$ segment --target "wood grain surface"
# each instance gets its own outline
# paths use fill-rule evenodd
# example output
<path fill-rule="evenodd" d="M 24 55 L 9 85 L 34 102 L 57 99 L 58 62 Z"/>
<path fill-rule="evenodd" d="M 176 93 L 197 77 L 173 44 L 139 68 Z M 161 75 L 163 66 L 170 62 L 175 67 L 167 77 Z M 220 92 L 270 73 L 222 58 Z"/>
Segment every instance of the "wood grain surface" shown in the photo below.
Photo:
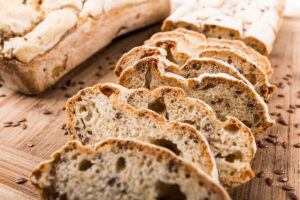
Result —
<path fill-rule="evenodd" d="M 96 54 L 57 83 L 54 87 L 50 88 L 42 94 L 37 96 L 27 96 L 16 93 L 4 87 L 0 88 L 0 199 L 38 199 L 38 195 L 30 183 L 17 184 L 16 181 L 28 177 L 34 167 L 41 161 L 49 158 L 52 153 L 60 148 L 67 140 L 66 130 L 63 130 L 66 119 L 64 108 L 67 98 L 73 95 L 82 88 L 105 82 L 115 82 L 116 78 L 113 74 L 113 69 L 120 56 L 132 48 L 141 44 L 154 33 L 160 31 L 160 24 L 127 35 L 116 40 L 106 48 Z M 267 145 L 267 148 L 258 148 L 255 159 L 253 160 L 252 165 L 256 173 L 262 172 L 262 177 L 257 177 L 245 184 L 230 191 L 231 198 L 238 200 L 272 200 L 276 199 L 280 200 L 291 199 L 289 195 L 282 187 L 287 184 L 295 187 L 293 192 L 300 198 L 300 149 L 292 146 L 300 142 L 300 125 L 298 129 L 296 124 L 300 124 L 300 109 L 295 107 L 300 105 L 300 18 L 285 18 L 270 58 L 274 71 L 272 78 L 272 83 L 281 84 L 269 101 L 269 107 L 272 118 L 277 119 L 279 115 L 289 125 L 285 126 L 278 123 L 269 132 L 256 139 Z M 278 182 L 279 175 L 274 174 L 274 170 L 282 170 L 289 179 L 287 183 Z M 265 141 L 269 133 L 278 137 L 273 139 L 280 144 L 273 144 Z M 266 177 L 273 181 L 271 186 L 266 185 Z M 286 141 L 286 148 L 281 144 Z"/>

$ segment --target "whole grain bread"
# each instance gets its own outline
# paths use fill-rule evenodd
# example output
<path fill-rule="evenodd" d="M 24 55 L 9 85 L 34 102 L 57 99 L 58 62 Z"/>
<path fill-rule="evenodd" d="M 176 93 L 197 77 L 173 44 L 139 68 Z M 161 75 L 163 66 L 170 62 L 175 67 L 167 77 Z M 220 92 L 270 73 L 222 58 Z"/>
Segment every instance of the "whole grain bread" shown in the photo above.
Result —
<path fill-rule="evenodd" d="M 174 36 L 170 37 L 170 33 L 182 34 L 189 40 L 189 44 L 193 45 L 193 51 L 198 52 L 207 49 L 232 49 L 237 51 L 243 56 L 248 58 L 264 71 L 267 75 L 271 75 L 273 70 L 269 61 L 267 57 L 262 55 L 253 49 L 247 46 L 242 42 L 238 40 L 232 40 L 213 38 L 208 38 L 204 39 L 205 37 L 203 34 L 193 31 L 188 30 L 183 28 L 179 28 L 172 31 L 155 34 L 148 40 L 144 44 L 151 44 L 158 40 L 161 40 L 173 38 Z M 177 40 L 177 41 L 182 43 L 181 40 Z"/>
<path fill-rule="evenodd" d="M 121 101 L 126 102 L 131 105 L 136 109 L 149 109 L 163 116 L 170 121 L 176 121 L 189 124 L 195 128 L 206 137 L 216 161 L 220 183 L 226 188 L 231 188 L 247 181 L 254 176 L 250 163 L 254 156 L 256 149 L 255 141 L 251 132 L 247 127 L 234 117 L 227 117 L 227 121 L 223 122 L 219 121 L 215 115 L 211 107 L 202 101 L 197 99 L 186 97 L 182 89 L 165 86 L 151 91 L 145 88 L 129 90 L 129 95 Z M 123 88 L 121 92 L 125 92 Z"/>
<path fill-rule="evenodd" d="M 118 85 L 97 85 L 92 88 L 86 88 L 68 101 L 66 107 L 68 119 L 67 126 L 70 135 L 70 139 L 74 139 L 78 140 L 85 145 L 94 145 L 99 142 L 111 137 L 120 138 L 132 138 L 150 143 L 167 148 L 175 154 L 192 163 L 198 168 L 204 171 L 218 182 L 218 175 L 216 165 L 208 143 L 203 135 L 199 133 L 196 129 L 186 124 L 178 122 L 169 122 L 161 116 L 147 109 L 135 109 L 125 101 L 119 100 L 129 95 L 130 91 Z"/>
<path fill-rule="evenodd" d="M 55 1 L 47 0 L 41 1 L 4 0 L 0 2 L 0 17 L 7 20 L 1 20 L 0 25 L 0 82 L 12 89 L 27 94 L 36 94 L 40 93 L 89 57 L 108 44 L 116 37 L 137 29 L 162 20 L 169 15 L 170 5 L 169 0 L 148 0 L 100 1 L 91 0 L 81 1 Z"/>
<path fill-rule="evenodd" d="M 155 56 L 166 58 L 169 62 L 168 62 L 166 71 L 172 72 L 187 77 L 196 77 L 203 73 L 226 73 L 238 79 L 242 80 L 246 83 L 253 86 L 257 93 L 267 100 L 276 88 L 276 86 L 269 83 L 267 74 L 247 56 L 243 53 L 239 53 L 239 50 L 220 48 L 222 49 L 215 49 L 210 46 L 206 49 L 202 49 L 204 45 L 197 46 L 196 40 L 198 39 L 199 42 L 203 41 L 203 37 L 196 37 L 199 33 L 195 33 L 191 36 L 186 36 L 192 34 L 187 31 L 183 34 L 179 29 L 178 32 L 168 32 L 155 34 L 151 39 L 145 42 L 148 45 L 135 48 L 130 51 L 121 58 L 118 63 L 115 70 L 116 75 L 119 76 L 122 71 L 144 57 Z M 204 59 L 196 60 L 191 58 L 198 58 L 196 57 L 205 58 L 213 58 L 211 59 Z M 188 40 L 189 37 L 197 38 Z M 153 46 L 159 49 L 154 50 Z"/>
<path fill-rule="evenodd" d="M 109 139 L 99 144 L 94 148 L 83 146 L 77 142 L 69 142 L 59 151 L 53 154 L 51 160 L 45 162 L 39 165 L 33 172 L 30 177 L 31 181 L 40 192 L 42 199 L 70 199 L 68 200 L 79 199 L 93 200 L 102 199 L 112 200 L 119 199 L 151 199 L 203 200 L 207 199 L 218 200 L 229 200 L 230 198 L 226 191 L 218 184 L 212 180 L 203 172 L 166 150 L 152 145 L 132 140 Z"/>
<path fill-rule="evenodd" d="M 263 55 L 269 55 L 278 32 L 284 9 L 284 1 L 280 0 L 272 0 L 268 1 L 252 0 L 241 1 L 227 0 L 218 0 L 212 2 L 208 0 L 190 0 L 192 1 L 187 1 L 177 10 L 165 20 L 162 26 L 162 31 L 169 31 L 181 27 L 199 32 L 204 34 L 208 37 L 223 39 L 240 40 L 246 44 L 259 52 Z"/>
<path fill-rule="evenodd" d="M 162 58 L 152 57 L 140 59 L 134 66 L 128 68 L 124 71 L 122 73 L 118 80 L 118 84 L 131 89 L 141 88 L 144 87 L 152 90 L 162 86 L 169 86 L 182 88 L 187 96 L 202 100 L 213 108 L 214 111 L 219 120 L 225 121 L 227 116 L 233 116 L 240 120 L 248 127 L 249 127 L 254 135 L 262 133 L 270 127 L 274 125 L 274 121 L 270 119 L 267 106 L 261 97 L 256 93 L 254 89 L 250 87 L 242 81 L 226 74 L 203 74 L 196 78 L 189 78 L 187 79 L 179 75 L 165 71 L 164 63 Z"/>

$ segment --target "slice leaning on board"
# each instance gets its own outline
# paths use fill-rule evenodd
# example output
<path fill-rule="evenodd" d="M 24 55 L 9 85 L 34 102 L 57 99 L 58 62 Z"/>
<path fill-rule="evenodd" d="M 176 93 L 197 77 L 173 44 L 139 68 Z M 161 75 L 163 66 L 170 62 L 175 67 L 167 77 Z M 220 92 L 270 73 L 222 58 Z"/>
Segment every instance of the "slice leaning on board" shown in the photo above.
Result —
<path fill-rule="evenodd" d="M 196 129 L 206 138 L 216 161 L 219 174 L 219 179 L 222 185 L 227 188 L 233 187 L 249 180 L 254 174 L 250 166 L 250 162 L 254 156 L 256 149 L 254 138 L 249 129 L 236 119 L 229 116 L 226 122 L 219 122 L 210 107 L 205 103 L 195 99 L 185 97 L 183 92 L 180 88 L 164 87 L 160 88 L 152 92 L 146 89 L 131 90 L 114 84 L 102 84 L 84 90 L 70 100 L 67 104 L 68 120 L 68 128 L 73 138 L 77 139 L 84 143 L 86 137 L 94 143 L 110 137 L 124 138 L 129 137 L 144 141 L 171 149 L 175 153 L 184 159 L 189 161 L 210 175 L 212 170 L 212 166 L 209 167 L 204 165 L 207 161 L 203 160 L 205 153 L 201 155 L 200 152 L 205 152 L 205 143 L 201 142 L 194 143 L 198 136 L 191 134 L 190 128 L 185 126 L 172 123 L 175 121 L 191 125 Z M 165 120 L 169 120 L 170 127 L 178 127 L 179 130 L 183 129 L 183 131 L 175 131 L 170 128 L 165 131 L 163 126 L 158 125 L 163 122 L 157 114 L 164 116 Z M 139 113 L 136 119 L 132 119 L 135 113 Z M 110 118 L 107 116 L 114 116 L 118 114 L 118 118 Z M 198 158 L 202 160 L 202 163 L 197 163 Z M 156 117 L 162 121 L 155 120 Z M 178 139 L 178 135 L 183 139 Z M 143 116 L 139 115 L 143 112 Z"/>
<path fill-rule="evenodd" d="M 165 149 L 149 144 L 131 140 L 110 139 L 96 145 L 95 148 L 84 146 L 77 142 L 69 142 L 59 151 L 53 154 L 51 160 L 42 163 L 35 169 L 31 175 L 31 181 L 40 193 L 43 199 L 69 199 L 92 200 L 103 199 L 107 200 L 124 199 L 147 199 L 151 200 L 158 199 L 195 200 L 229 200 L 230 198 L 226 191 L 217 183 L 212 180 L 203 172 L 197 169 L 189 163 L 181 159 Z"/>
<path fill-rule="evenodd" d="M 215 180 L 218 181 L 217 171 L 215 162 L 208 144 L 204 136 L 191 126 L 178 122 L 169 122 L 161 116 L 146 109 L 135 109 L 125 102 L 118 99 L 123 98 L 127 95 L 126 89 L 120 86 L 114 85 L 97 85 L 92 88 L 87 88 L 79 93 L 68 101 L 66 108 L 68 117 L 67 127 L 70 134 L 70 138 L 78 140 L 85 145 L 94 145 L 99 142 L 111 137 L 123 139 L 126 138 L 132 138 L 165 147 L 172 151 L 175 154 L 192 163 L 198 168 L 204 171 Z"/>

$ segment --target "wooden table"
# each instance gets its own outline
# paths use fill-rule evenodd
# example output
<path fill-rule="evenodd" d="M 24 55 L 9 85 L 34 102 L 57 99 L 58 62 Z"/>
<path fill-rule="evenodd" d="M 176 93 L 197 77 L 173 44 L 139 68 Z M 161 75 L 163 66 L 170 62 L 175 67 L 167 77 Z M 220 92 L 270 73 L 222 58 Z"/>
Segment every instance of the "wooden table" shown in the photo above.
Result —
<path fill-rule="evenodd" d="M 81 88 L 104 82 L 115 82 L 116 78 L 113 74 L 113 67 L 122 54 L 134 47 L 139 45 L 152 34 L 159 31 L 160 24 L 128 35 L 116 40 L 106 48 L 99 52 L 66 76 L 54 86 L 39 96 L 27 96 L 16 93 L 4 87 L 0 88 L 0 96 L 5 93 L 6 97 L 0 97 L 0 199 L 37 199 L 38 195 L 30 183 L 17 184 L 16 180 L 23 177 L 27 177 L 35 166 L 41 161 L 49 158 L 51 154 L 65 144 L 68 137 L 62 128 L 66 118 L 64 107 L 68 96 L 75 94 Z M 300 149 L 292 146 L 300 141 L 300 128 L 296 128 L 295 124 L 300 122 L 300 108 L 292 109 L 293 113 L 286 112 L 290 105 L 300 105 L 300 99 L 297 93 L 300 89 L 300 41 L 300 19 L 294 18 L 285 18 L 279 35 L 270 58 L 274 69 L 272 80 L 273 83 L 283 82 L 283 88 L 279 88 L 269 100 L 270 113 L 280 113 L 289 126 L 276 125 L 268 132 L 278 136 L 277 141 L 281 142 L 286 141 L 288 146 L 284 149 L 281 144 L 275 145 L 268 143 L 268 148 L 258 148 L 256 156 L 252 163 L 255 172 L 263 171 L 263 178 L 254 178 L 249 182 L 230 191 L 232 198 L 238 200 L 249 199 L 278 200 L 290 199 L 285 191 L 281 189 L 284 184 L 276 180 L 280 177 L 272 172 L 277 169 L 284 170 L 289 178 L 288 183 L 297 189 L 295 193 L 300 197 Z M 12 121 L 14 126 L 24 117 L 28 120 L 15 127 L 4 127 L 4 122 Z M 268 186 L 265 182 L 266 177 L 272 178 L 273 182 L 272 186 Z M 267 137 L 267 133 L 256 140 L 262 140 Z M 285 77 L 289 73 L 292 77 Z"/>

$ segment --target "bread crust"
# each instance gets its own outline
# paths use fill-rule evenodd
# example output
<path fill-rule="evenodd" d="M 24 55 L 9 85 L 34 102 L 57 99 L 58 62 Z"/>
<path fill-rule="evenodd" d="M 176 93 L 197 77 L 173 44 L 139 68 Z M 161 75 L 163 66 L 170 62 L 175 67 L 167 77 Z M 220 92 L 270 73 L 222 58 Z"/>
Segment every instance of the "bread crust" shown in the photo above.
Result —
<path fill-rule="evenodd" d="M 23 63 L 14 58 L 10 59 L 5 58 L 3 54 L 0 54 L 0 81 L 10 88 L 19 92 L 32 95 L 38 94 L 53 84 L 63 76 L 85 60 L 99 50 L 108 44 L 116 37 L 127 33 L 131 31 L 157 22 L 165 18 L 169 13 L 171 3 L 167 0 L 149 0 L 144 2 L 132 5 L 128 5 L 114 9 L 96 18 L 79 19 L 75 29 L 70 30 L 55 46 L 42 55 L 36 57 L 28 63 Z M 124 26 L 126 23 L 126 29 Z"/>
<path fill-rule="evenodd" d="M 42 173 L 49 173 L 53 166 L 59 161 L 60 157 L 71 149 L 73 149 L 90 154 L 94 153 L 98 153 L 105 152 L 105 149 L 116 149 L 120 151 L 128 149 L 132 149 L 132 151 L 142 151 L 146 155 L 151 155 L 155 157 L 160 157 L 165 160 L 170 161 L 174 161 L 174 163 L 178 163 L 178 170 L 182 170 L 191 174 L 195 178 L 200 180 L 208 185 L 210 189 L 218 193 L 220 197 L 220 199 L 229 200 L 230 198 L 226 191 L 219 185 L 213 181 L 206 175 L 201 171 L 197 169 L 192 165 L 176 156 L 164 149 L 153 145 L 128 139 L 124 140 L 116 139 L 109 139 L 97 144 L 94 148 L 87 146 L 83 146 L 77 141 L 71 141 L 66 144 L 59 150 L 53 153 L 50 160 L 45 161 L 39 164 L 33 171 L 29 177 L 30 181 L 34 185 L 36 190 L 41 194 L 41 199 L 47 199 L 47 188 L 41 187 L 42 183 L 40 182 L 40 178 Z"/>
<path fill-rule="evenodd" d="M 220 38 L 234 40 L 240 40 L 263 55 L 268 56 L 271 52 L 274 41 L 279 29 L 281 19 L 283 15 L 284 7 L 284 1 L 279 0 L 275 0 L 271 3 L 269 2 L 268 6 L 262 4 L 254 3 L 254 5 L 248 2 L 241 1 L 241 3 L 237 4 L 232 1 L 217 1 L 216 4 L 208 5 L 204 6 L 205 1 L 198 1 L 194 0 L 185 3 L 176 11 L 165 20 L 162 26 L 162 31 L 169 31 L 181 27 L 203 33 L 208 37 Z M 253 19 L 249 21 L 249 19 L 244 15 L 250 15 Z M 236 16 L 237 12 L 240 14 Z"/>

